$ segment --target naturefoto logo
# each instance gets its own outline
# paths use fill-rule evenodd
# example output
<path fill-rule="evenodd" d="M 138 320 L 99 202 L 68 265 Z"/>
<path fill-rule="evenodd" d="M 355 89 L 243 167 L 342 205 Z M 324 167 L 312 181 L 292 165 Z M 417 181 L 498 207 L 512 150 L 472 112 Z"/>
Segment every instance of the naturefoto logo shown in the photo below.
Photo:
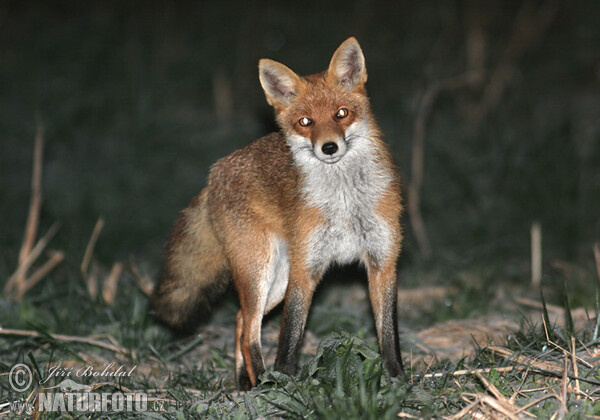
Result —
<path fill-rule="evenodd" d="M 40 383 L 41 387 L 35 398 L 4 403 L 0 403 L 0 415 L 8 408 L 12 414 L 32 414 L 36 412 L 78 412 L 82 413 L 95 412 L 144 412 L 148 410 L 148 399 L 147 394 L 138 392 L 100 392 L 94 386 L 81 384 L 70 378 L 64 379 L 55 386 L 44 386 L 48 381 L 48 377 Z M 9 383 L 12 389 L 17 392 L 27 392 L 33 383 L 33 377 L 31 369 L 26 364 L 16 364 L 9 373 Z M 104 375 L 74 375 L 78 376 L 125 376 L 123 375 L 115 375 L 115 369 L 103 369 Z M 49 370 L 50 376 L 56 376 L 58 368 L 53 367 Z M 65 372 L 73 372 L 61 368 L 64 376 L 71 376 Z M 91 373 L 90 368 L 86 367 L 82 372 Z M 120 366 L 117 372 L 122 370 Z M 113 367 L 112 363 L 108 366 Z"/>

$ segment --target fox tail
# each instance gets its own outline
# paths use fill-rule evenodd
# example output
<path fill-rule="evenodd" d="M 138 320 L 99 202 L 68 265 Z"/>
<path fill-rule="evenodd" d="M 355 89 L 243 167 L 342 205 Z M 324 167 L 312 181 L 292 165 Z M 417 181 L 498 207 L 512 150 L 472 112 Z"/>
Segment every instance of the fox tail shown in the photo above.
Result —
<path fill-rule="evenodd" d="M 177 331 L 186 332 L 191 330 L 208 314 L 210 303 L 225 291 L 231 281 L 230 268 L 222 246 L 215 234 L 209 218 L 207 203 L 207 193 L 204 189 L 180 215 L 176 221 L 165 247 L 162 273 L 151 300 L 155 316 L 161 321 Z"/>

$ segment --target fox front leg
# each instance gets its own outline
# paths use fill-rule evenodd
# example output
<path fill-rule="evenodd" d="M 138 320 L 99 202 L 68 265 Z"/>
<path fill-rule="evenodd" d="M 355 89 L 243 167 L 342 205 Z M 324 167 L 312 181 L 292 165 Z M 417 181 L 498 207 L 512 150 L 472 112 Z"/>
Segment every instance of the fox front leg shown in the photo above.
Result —
<path fill-rule="evenodd" d="M 369 292 L 373 310 L 382 360 L 384 365 L 392 377 L 400 376 L 404 374 L 400 348 L 397 317 L 397 282 L 395 258 L 391 259 L 381 267 L 370 262 L 368 266 L 369 288 Z"/>
<path fill-rule="evenodd" d="M 305 270 L 293 269 L 290 270 L 290 278 L 284 301 L 283 316 L 279 339 L 279 345 L 275 365 L 275 369 L 292 375 L 295 373 L 307 318 L 318 276 L 310 276 Z"/>

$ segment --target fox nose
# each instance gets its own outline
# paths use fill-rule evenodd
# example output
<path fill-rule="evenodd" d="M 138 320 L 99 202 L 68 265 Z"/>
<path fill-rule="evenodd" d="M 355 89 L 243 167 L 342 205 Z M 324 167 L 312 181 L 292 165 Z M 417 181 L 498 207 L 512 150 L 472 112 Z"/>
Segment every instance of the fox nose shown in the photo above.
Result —
<path fill-rule="evenodd" d="M 336 143 L 332 142 L 328 142 L 323 145 L 322 148 L 321 147 L 323 153 L 327 155 L 332 155 L 336 153 L 338 149 L 338 145 Z"/>

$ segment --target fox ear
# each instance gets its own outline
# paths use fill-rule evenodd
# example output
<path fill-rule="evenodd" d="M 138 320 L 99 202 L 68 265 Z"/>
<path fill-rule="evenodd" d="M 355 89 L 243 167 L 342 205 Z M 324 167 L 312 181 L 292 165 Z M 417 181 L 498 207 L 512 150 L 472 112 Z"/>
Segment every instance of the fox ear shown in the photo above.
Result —
<path fill-rule="evenodd" d="M 355 37 L 350 37 L 340 45 L 333 55 L 329 66 L 327 79 L 330 83 L 342 86 L 349 90 L 354 90 L 361 89 L 367 81 L 367 75 L 364 56 L 358 42 Z"/>
<path fill-rule="evenodd" d="M 291 69 L 284 65 L 275 61 L 268 59 L 261 59 L 259 62 L 259 78 L 269 104 L 275 107 L 285 107 L 291 104 L 299 94 L 304 84 L 300 77 L 294 73 Z"/>

